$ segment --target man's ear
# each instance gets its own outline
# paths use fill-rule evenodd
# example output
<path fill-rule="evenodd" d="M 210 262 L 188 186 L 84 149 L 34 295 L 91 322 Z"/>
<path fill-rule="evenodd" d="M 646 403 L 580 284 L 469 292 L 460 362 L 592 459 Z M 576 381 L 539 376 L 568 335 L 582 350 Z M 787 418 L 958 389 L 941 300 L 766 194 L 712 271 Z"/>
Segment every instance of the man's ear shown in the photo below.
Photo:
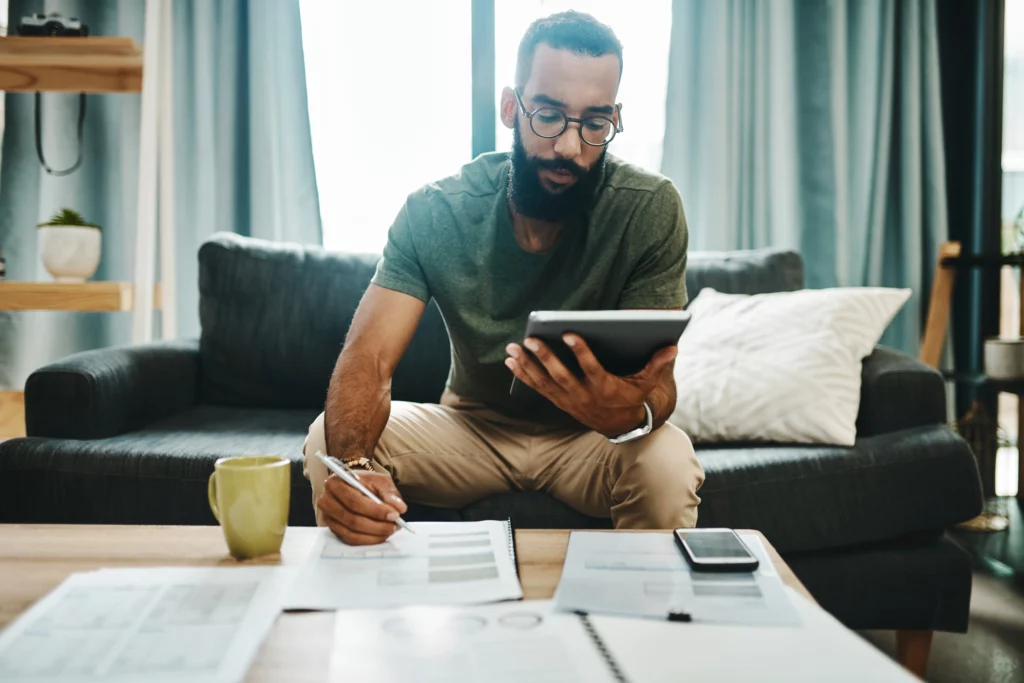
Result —
<path fill-rule="evenodd" d="M 500 104 L 500 118 L 504 126 L 510 129 L 514 128 L 516 120 L 516 115 L 518 108 L 517 100 L 513 89 L 509 87 L 505 87 L 502 92 Z"/>

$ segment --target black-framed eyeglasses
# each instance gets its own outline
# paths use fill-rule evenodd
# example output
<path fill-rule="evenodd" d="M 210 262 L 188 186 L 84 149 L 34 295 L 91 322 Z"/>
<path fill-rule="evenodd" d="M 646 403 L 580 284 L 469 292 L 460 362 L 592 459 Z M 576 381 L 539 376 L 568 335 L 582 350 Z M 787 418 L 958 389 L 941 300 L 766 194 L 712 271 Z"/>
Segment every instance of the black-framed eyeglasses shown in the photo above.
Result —
<path fill-rule="evenodd" d="M 617 126 L 614 121 L 606 116 L 593 116 L 582 118 L 569 117 L 559 109 L 552 107 L 541 107 L 529 113 L 526 109 L 518 89 L 512 89 L 523 114 L 529 120 L 531 129 L 538 136 L 544 138 L 557 138 L 565 131 L 570 122 L 577 123 L 581 140 L 588 145 L 598 147 L 606 145 L 619 133 L 623 132 L 621 109 L 620 105 L 615 105 L 619 122 Z"/>

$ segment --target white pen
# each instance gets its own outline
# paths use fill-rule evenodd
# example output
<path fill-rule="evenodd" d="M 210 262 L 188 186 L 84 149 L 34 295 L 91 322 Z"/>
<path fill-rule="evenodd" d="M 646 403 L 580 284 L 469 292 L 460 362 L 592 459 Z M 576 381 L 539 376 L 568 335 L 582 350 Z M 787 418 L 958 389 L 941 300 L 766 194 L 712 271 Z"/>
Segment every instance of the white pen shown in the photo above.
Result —
<path fill-rule="evenodd" d="M 378 504 L 384 504 L 382 500 L 359 481 L 351 469 L 346 466 L 343 462 L 333 457 L 324 456 L 321 452 L 317 451 L 314 455 L 321 460 L 328 469 L 348 484 L 360 492 L 372 501 Z M 395 523 L 400 527 L 407 530 L 411 533 L 415 534 L 415 532 L 400 516 Z"/>

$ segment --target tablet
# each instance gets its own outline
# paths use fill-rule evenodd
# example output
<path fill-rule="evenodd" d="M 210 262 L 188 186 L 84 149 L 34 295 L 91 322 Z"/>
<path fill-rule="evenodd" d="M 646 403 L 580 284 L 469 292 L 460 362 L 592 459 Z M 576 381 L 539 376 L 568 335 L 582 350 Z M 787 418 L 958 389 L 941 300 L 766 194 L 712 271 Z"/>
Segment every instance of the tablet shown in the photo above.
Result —
<path fill-rule="evenodd" d="M 689 313 L 681 310 L 605 310 L 601 311 L 535 311 L 529 315 L 524 338 L 535 337 L 544 342 L 572 373 L 583 375 L 574 353 L 561 341 L 564 334 L 573 332 L 584 339 L 598 360 L 607 371 L 618 376 L 630 375 L 642 370 L 659 349 L 677 344 L 691 317 Z M 514 378 L 510 392 L 514 396 L 525 397 L 536 392 Z"/>

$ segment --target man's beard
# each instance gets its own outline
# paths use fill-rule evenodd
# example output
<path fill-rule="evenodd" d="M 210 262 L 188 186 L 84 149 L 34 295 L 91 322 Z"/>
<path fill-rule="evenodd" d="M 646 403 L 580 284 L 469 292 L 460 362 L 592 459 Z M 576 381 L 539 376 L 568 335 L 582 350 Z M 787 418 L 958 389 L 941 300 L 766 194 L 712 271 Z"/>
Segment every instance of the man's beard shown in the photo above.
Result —
<path fill-rule="evenodd" d="M 515 211 L 527 217 L 552 222 L 561 222 L 582 215 L 591 205 L 603 173 L 607 149 L 603 149 L 600 157 L 589 170 L 567 159 L 545 159 L 528 156 L 522 142 L 517 125 L 513 129 L 513 147 L 510 156 L 511 162 L 509 190 L 509 198 Z M 569 171 L 576 177 L 576 183 L 559 194 L 552 193 L 543 186 L 540 176 L 541 169 Z M 563 134 L 579 134 L 574 130 L 566 130 Z"/>

